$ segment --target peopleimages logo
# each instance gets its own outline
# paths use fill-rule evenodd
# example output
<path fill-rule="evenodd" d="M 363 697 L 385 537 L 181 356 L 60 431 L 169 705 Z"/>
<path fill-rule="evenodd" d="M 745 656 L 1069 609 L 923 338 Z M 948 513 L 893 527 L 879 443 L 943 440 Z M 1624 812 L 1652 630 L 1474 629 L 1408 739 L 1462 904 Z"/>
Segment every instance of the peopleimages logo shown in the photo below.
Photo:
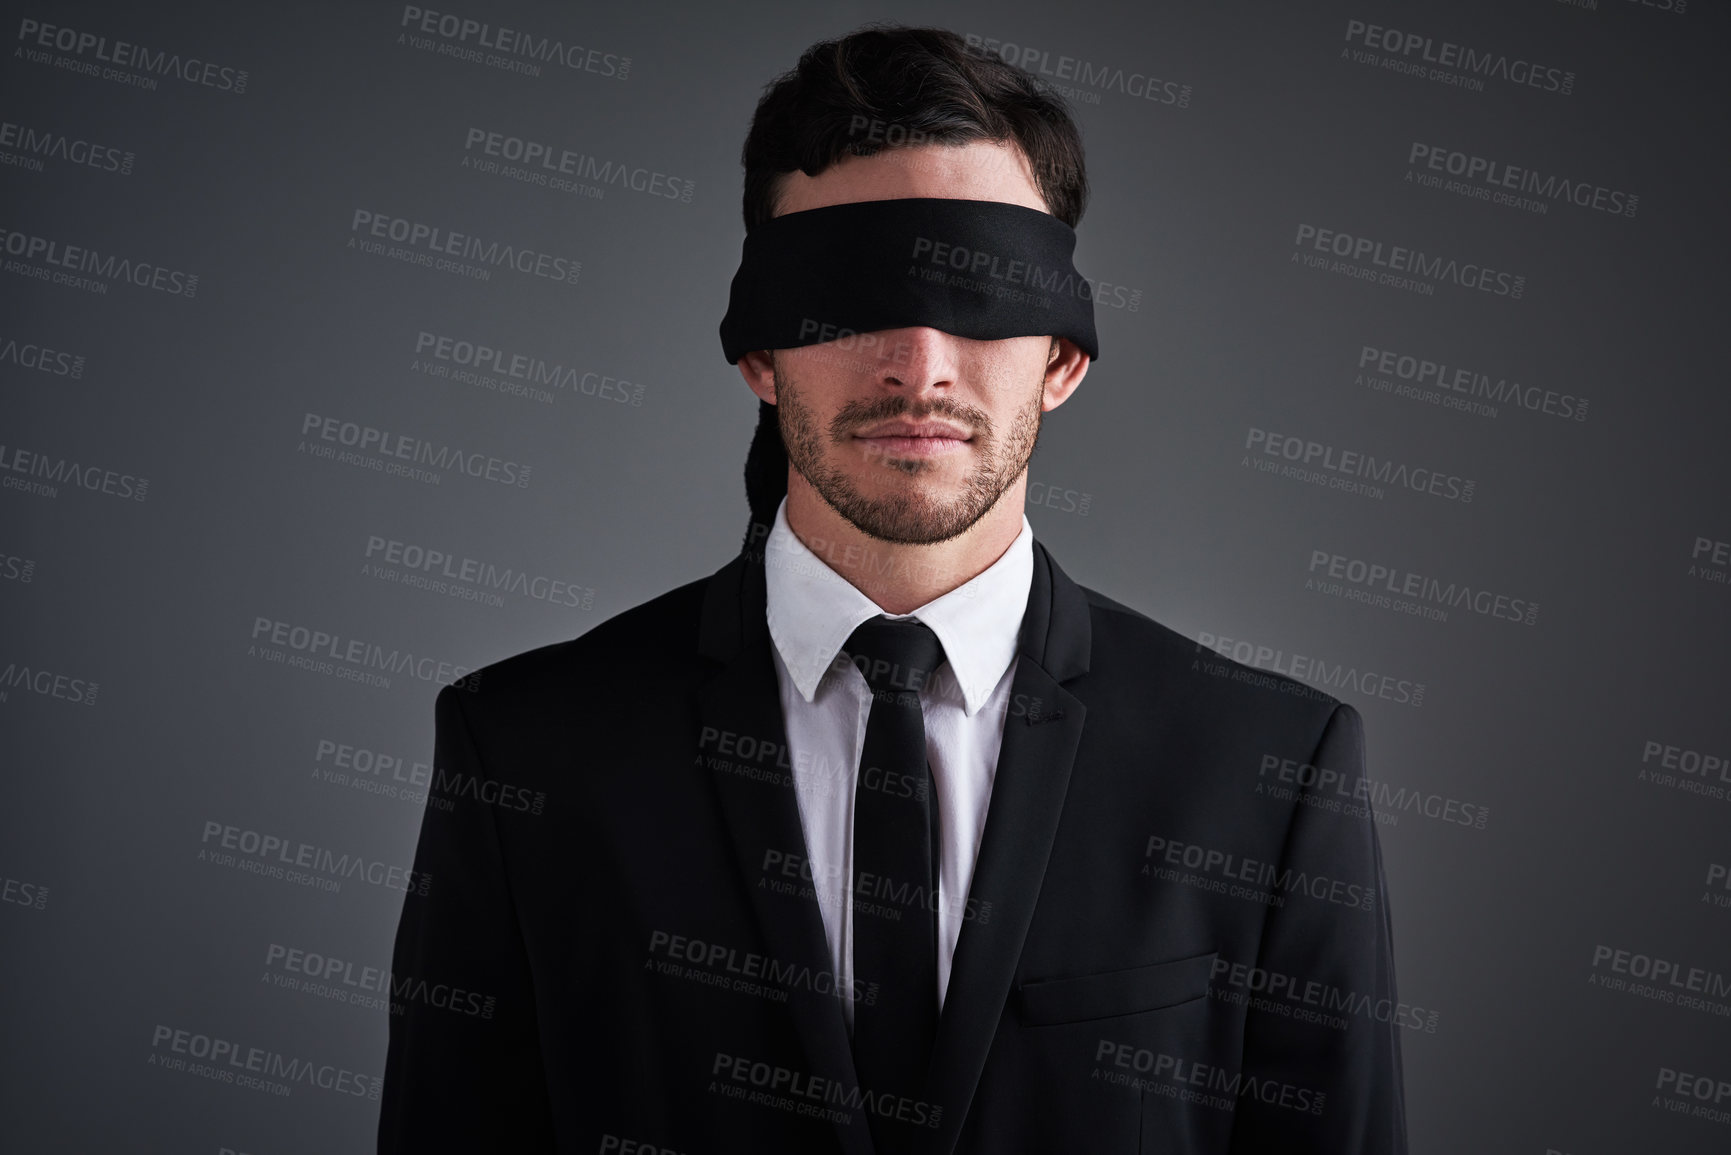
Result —
<path fill-rule="evenodd" d="M 1542 214 L 1548 212 L 1550 203 L 1562 202 L 1608 214 L 1634 218 L 1640 197 L 1624 191 L 1515 165 L 1441 146 L 1414 141 L 1409 150 L 1406 180 Z M 1444 175 L 1460 180 L 1443 181 Z"/>
<path fill-rule="evenodd" d="M 454 470 L 468 476 L 522 489 L 528 487 L 532 466 L 327 415 L 307 412 L 303 417 L 298 451 L 384 472 L 426 474 L 416 466 L 426 466 L 434 470 Z M 345 447 L 343 454 L 330 447 L 337 445 Z M 426 475 L 436 482 L 441 475 Z M 392 459 L 387 468 L 386 458 Z"/>
<path fill-rule="evenodd" d="M 1700 750 L 1655 739 L 1646 739 L 1644 744 L 1636 779 L 1721 801 L 1731 800 L 1731 754 Z"/>
<path fill-rule="evenodd" d="M 37 564 L 36 559 L 19 556 L 0 549 L 0 580 L 18 582 L 22 584 L 28 584 L 32 581 Z"/>
<path fill-rule="evenodd" d="M 1202 631 L 1196 634 L 1197 644 L 1250 669 L 1271 671 L 1299 681 L 1306 688 L 1323 688 L 1330 691 L 1345 690 L 1396 703 L 1421 708 L 1427 688 L 1426 683 L 1342 662 L 1333 662 L 1317 657 Z M 1198 666 L 1203 672 L 1214 673 L 1214 669 Z"/>
<path fill-rule="evenodd" d="M 1297 226 L 1291 262 L 1432 296 L 1436 285 L 1444 283 L 1518 300 L 1524 293 L 1526 276 L 1495 269 L 1482 263 L 1441 256 L 1363 236 L 1303 223 Z M 1331 254 L 1338 259 L 1330 263 L 1326 257 L 1311 254 Z"/>
<path fill-rule="evenodd" d="M 360 639 L 259 615 L 253 622 L 248 655 L 270 661 L 284 660 L 276 655 L 291 655 L 283 663 L 327 674 L 339 669 L 350 680 L 381 682 L 388 687 L 389 681 L 371 673 L 376 670 L 405 675 L 444 686 L 472 672 L 472 667 L 383 646 Z M 472 690 L 478 673 L 466 683 Z"/>
<path fill-rule="evenodd" d="M 1305 589 L 1433 620 L 1447 621 L 1450 609 L 1464 609 L 1483 617 L 1536 626 L 1538 603 L 1463 583 L 1442 580 L 1388 565 L 1318 549 L 1311 551 Z"/>
<path fill-rule="evenodd" d="M 471 126 L 465 136 L 463 166 L 488 171 L 498 171 L 522 181 L 601 200 L 607 185 L 689 205 L 694 194 L 694 182 L 640 166 L 632 166 L 545 142 Z M 503 168 L 496 161 L 508 162 Z"/>
<path fill-rule="evenodd" d="M 592 609 L 596 590 L 590 587 L 512 567 L 502 567 L 453 552 L 374 534 L 367 537 L 362 575 L 428 588 L 466 601 L 491 596 L 499 605 L 504 603 L 496 595 L 503 592 L 570 608 Z"/>
<path fill-rule="evenodd" d="M 1248 1097 L 1262 1103 L 1314 1115 L 1322 1115 L 1327 1093 L 1280 1080 L 1160 1052 L 1126 1042 L 1102 1038 L 1097 1043 L 1094 1069 L 1090 1078 L 1150 1095 L 1177 1099 L 1183 1103 L 1220 1110 L 1237 1110 L 1241 1100 Z"/>
<path fill-rule="evenodd" d="M 540 77 L 543 65 L 556 65 L 573 72 L 585 72 L 622 81 L 628 78 L 632 61 L 630 57 L 586 47 L 550 37 L 412 5 L 405 5 L 401 15 L 398 43 L 472 63 L 478 63 L 529 76 Z"/>
<path fill-rule="evenodd" d="M 56 65 L 81 74 L 130 83 L 146 89 L 156 89 L 156 77 L 169 77 L 193 84 L 239 95 L 247 91 L 248 71 L 168 51 L 163 51 L 73 28 L 21 18 L 18 31 L 19 53 L 32 62 Z M 50 56 L 51 51 L 69 55 L 57 58 Z"/>
<path fill-rule="evenodd" d="M 349 247 L 445 271 L 454 271 L 482 280 L 490 279 L 490 269 L 505 269 L 556 282 L 576 284 L 581 271 L 581 262 L 530 248 L 508 244 L 404 218 L 357 208 L 352 215 Z M 378 238 L 389 240 L 402 247 L 388 250 Z M 478 262 L 467 266 L 460 262 Z"/>
<path fill-rule="evenodd" d="M 1354 775 L 1349 778 L 1344 772 L 1268 753 L 1261 756 L 1256 793 L 1284 800 L 1295 800 L 1322 810 L 1358 817 L 1374 816 L 1376 820 L 1393 826 L 1401 813 L 1408 813 L 1451 824 L 1483 830 L 1488 820 L 1488 807 L 1444 795 Z"/>
<path fill-rule="evenodd" d="M 669 976 L 696 979 L 720 987 L 786 1001 L 789 992 L 795 989 L 875 1006 L 879 984 L 861 980 L 843 981 L 834 972 L 742 949 L 731 945 L 656 929 L 651 932 L 647 955 L 656 961 L 658 972 Z"/>
<path fill-rule="evenodd" d="M 364 854 L 343 852 L 210 819 L 204 822 L 198 860 L 217 866 L 237 866 L 244 871 L 281 878 L 328 891 L 338 891 L 345 880 L 358 880 L 377 886 L 419 896 L 428 895 L 431 874 L 410 867 L 371 858 Z M 293 877 L 304 871 L 316 872 L 317 877 Z"/>
<path fill-rule="evenodd" d="M 22 369 L 30 369 L 56 377 L 70 377 L 76 380 L 84 375 L 84 353 L 68 353 L 62 349 L 53 349 L 33 341 L 21 341 L 15 337 L 0 337 L 0 365 L 15 365 Z"/>
<path fill-rule="evenodd" d="M 1102 65 L 1066 55 L 1053 56 L 1045 49 L 1008 42 L 970 32 L 964 35 L 964 43 L 971 52 L 981 55 L 995 55 L 1006 62 L 1045 79 L 1050 86 L 1064 96 L 1079 103 L 1100 104 L 1102 91 L 1114 91 L 1128 97 L 1177 108 L 1188 108 L 1192 94 L 1192 85 L 1160 78 L 1147 72 Z"/>
<path fill-rule="evenodd" d="M 1516 406 L 1537 413 L 1575 421 L 1585 421 L 1589 403 L 1585 398 L 1511 380 L 1443 361 L 1369 345 L 1362 345 L 1358 357 L 1359 375 L 1354 383 L 1450 409 L 1491 417 L 1498 416 L 1498 405 Z"/>
<path fill-rule="evenodd" d="M 1662 1066 L 1658 1070 L 1654 1088 L 1659 1093 L 1654 1096 L 1652 1105 L 1668 1111 L 1723 1124 L 1731 1122 L 1731 1080 Z"/>
<path fill-rule="evenodd" d="M 1499 80 L 1562 95 L 1571 94 L 1575 79 L 1574 72 L 1417 33 L 1390 28 L 1355 19 L 1347 19 L 1344 40 L 1349 44 L 1363 46 L 1358 50 L 1342 48 L 1342 55 L 1359 63 L 1376 65 L 1419 79 L 1435 80 L 1474 90 L 1483 90 L 1485 79 Z"/>
<path fill-rule="evenodd" d="M 1017 259 L 1005 260 L 1000 254 L 972 249 L 935 238 L 920 236 L 914 239 L 910 260 L 938 269 L 949 268 L 974 279 L 971 283 L 952 278 L 948 283 L 981 290 L 997 296 L 1032 300 L 1041 307 L 1050 307 L 1049 298 L 1034 299 L 1028 294 L 1037 293 L 1071 296 L 1105 306 L 1137 312 L 1143 294 L 1141 290 L 1092 279 L 1068 269 L 1052 269 Z M 802 337 L 821 330 L 817 322 L 805 318 L 802 324 Z M 1007 288 L 1015 285 L 1027 285 L 1027 292 Z M 989 286 L 980 276 L 999 283 Z"/>
<path fill-rule="evenodd" d="M 17 446 L 0 443 L 0 488 L 11 489 L 51 498 L 58 496 L 60 485 L 69 485 L 110 496 L 142 502 L 149 494 L 149 479 L 92 464 L 87 466 L 69 458 L 54 456 Z"/>
<path fill-rule="evenodd" d="M 387 967 L 373 967 L 317 952 L 273 942 L 266 949 L 267 978 L 277 987 L 295 990 L 355 1006 L 401 1014 L 411 1001 L 475 1018 L 490 1020 L 495 1016 L 496 996 L 410 975 L 399 975 Z"/>
<path fill-rule="evenodd" d="M 1589 984 L 1619 991 L 1632 987 L 1627 980 L 1608 976 L 1625 976 L 1645 986 L 1630 992 L 1658 1001 L 1671 1002 L 1693 1009 L 1725 1015 L 1731 1008 L 1724 1000 L 1731 999 L 1731 974 L 1690 965 L 1675 960 L 1596 942 L 1593 951 Z"/>
<path fill-rule="evenodd" d="M 41 667 L 9 661 L 0 673 L 0 702 L 8 701 L 14 691 L 27 692 L 76 704 L 95 705 L 100 683 L 88 679 Z"/>
<path fill-rule="evenodd" d="M 563 362 L 554 362 L 518 351 L 500 349 L 483 342 L 420 330 L 415 337 L 413 371 L 549 404 L 557 398 L 554 389 L 639 408 L 644 403 L 645 384 Z"/>
<path fill-rule="evenodd" d="M 1437 1010 L 1341 988 L 1328 981 L 1275 971 L 1217 956 L 1212 966 L 1210 994 L 1217 999 L 1269 1011 L 1299 1021 L 1315 1022 L 1341 1029 L 1349 1027 L 1348 1016 L 1435 1035 L 1439 1017 Z"/>
<path fill-rule="evenodd" d="M 895 1118 L 910 1125 L 938 1128 L 944 1109 L 939 1105 L 753 1059 L 717 1051 L 712 1065 L 710 1091 L 754 1105 L 774 1107 L 810 1118 L 827 1119 L 851 1125 L 853 1112 L 861 1111 L 884 1118 Z"/>
<path fill-rule="evenodd" d="M 1472 502 L 1477 482 L 1453 474 L 1379 457 L 1373 454 L 1250 426 L 1246 433 L 1242 463 L 1273 472 L 1287 462 L 1292 477 L 1331 488 L 1337 488 L 1381 498 L 1384 486 L 1426 494 L 1466 504 Z"/>
<path fill-rule="evenodd" d="M 131 151 L 49 130 L 7 121 L 0 121 L 0 164 L 8 164 L 38 172 L 43 170 L 42 160 L 54 160 L 102 171 L 130 175 L 136 157 Z"/>
<path fill-rule="evenodd" d="M 767 848 L 760 869 L 771 893 L 811 898 L 852 893 L 855 917 L 867 916 L 901 920 L 903 908 L 916 908 L 936 913 L 942 911 L 969 922 L 988 923 L 992 917 L 994 901 L 971 895 L 961 901 L 943 896 L 941 887 L 932 887 L 928 881 L 901 880 L 865 871 L 851 873 L 837 862 L 817 862 L 800 853 Z M 798 881 L 809 885 L 799 888 Z"/>
<path fill-rule="evenodd" d="M 1280 908 L 1288 895 L 1307 897 L 1363 911 L 1374 910 L 1377 890 L 1372 886 L 1246 857 L 1237 853 L 1151 834 L 1148 839 L 1140 875 L 1167 881 L 1177 881 Z M 1177 869 L 1198 873 L 1179 877 Z M 1239 882 L 1250 884 L 1248 888 L 1228 885 Z"/>
<path fill-rule="evenodd" d="M 1691 554 L 1691 563 L 1688 569 L 1688 576 L 1720 585 L 1731 584 L 1731 542 L 1697 534 Z"/>
<path fill-rule="evenodd" d="M 45 909 L 49 894 L 49 888 L 43 885 L 6 876 L 0 876 L 0 903 L 15 905 L 40 911 Z"/>
<path fill-rule="evenodd" d="M 215 1081 L 286 1096 L 296 1084 L 372 1100 L 380 1098 L 382 1078 L 365 1075 L 334 1064 L 318 1063 L 256 1046 L 244 1046 L 234 1041 L 157 1023 L 153 1031 L 149 1065 L 200 1075 Z"/>
<path fill-rule="evenodd" d="M 90 248 L 39 235 L 0 228 L 0 253 L 15 259 L 4 262 L 5 271 L 30 278 L 104 294 L 112 284 L 125 284 L 190 299 L 196 295 L 199 279 L 197 274 Z"/>

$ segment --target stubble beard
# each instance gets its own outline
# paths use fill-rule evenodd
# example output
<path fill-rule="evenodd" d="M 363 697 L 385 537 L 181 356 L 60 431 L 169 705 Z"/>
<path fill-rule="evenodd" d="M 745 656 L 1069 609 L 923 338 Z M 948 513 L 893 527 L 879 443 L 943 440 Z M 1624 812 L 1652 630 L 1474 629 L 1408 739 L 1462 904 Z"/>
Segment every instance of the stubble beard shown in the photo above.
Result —
<path fill-rule="evenodd" d="M 1030 393 L 1030 403 L 1018 409 L 1001 441 L 988 415 L 979 408 L 941 398 L 917 408 L 900 395 L 847 403 L 831 420 L 826 437 L 810 407 L 801 400 L 801 389 L 774 367 L 779 427 L 790 463 L 843 518 L 871 538 L 891 544 L 936 544 L 961 535 L 987 513 L 1024 472 L 1037 442 L 1043 416 L 1041 404 L 1043 380 Z M 911 486 L 884 498 L 866 497 L 828 456 L 852 440 L 852 430 L 899 416 L 918 421 L 935 416 L 952 418 L 969 426 L 978 458 L 976 466 L 952 500 L 934 499 Z M 915 479 L 940 467 L 928 459 L 885 455 L 881 464 Z"/>

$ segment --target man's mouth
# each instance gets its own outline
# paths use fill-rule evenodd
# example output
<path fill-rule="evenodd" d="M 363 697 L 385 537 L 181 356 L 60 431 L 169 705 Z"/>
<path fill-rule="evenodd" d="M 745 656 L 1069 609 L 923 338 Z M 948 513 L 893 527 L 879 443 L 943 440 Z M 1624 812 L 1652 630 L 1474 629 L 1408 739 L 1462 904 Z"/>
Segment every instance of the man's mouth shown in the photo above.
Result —
<path fill-rule="evenodd" d="M 971 435 L 966 429 L 949 422 L 927 420 L 921 421 L 900 419 L 868 426 L 854 436 L 875 451 L 902 456 L 931 456 L 959 449 L 971 440 Z"/>

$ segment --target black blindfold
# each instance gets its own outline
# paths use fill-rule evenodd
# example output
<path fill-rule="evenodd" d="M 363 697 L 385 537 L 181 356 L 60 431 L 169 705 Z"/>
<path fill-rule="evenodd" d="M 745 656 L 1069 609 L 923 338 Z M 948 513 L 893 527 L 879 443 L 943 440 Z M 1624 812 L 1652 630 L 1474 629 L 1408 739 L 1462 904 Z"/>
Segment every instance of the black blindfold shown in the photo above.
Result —
<path fill-rule="evenodd" d="M 1073 267 L 1076 232 L 1049 213 L 1005 202 L 933 198 L 904 198 L 840 204 L 774 217 L 747 234 L 720 332 L 725 358 L 733 364 L 750 351 L 812 345 L 879 330 L 923 325 L 973 340 L 1049 334 L 1067 338 L 1097 360 L 1099 354 L 1094 322 L 1093 285 Z"/>

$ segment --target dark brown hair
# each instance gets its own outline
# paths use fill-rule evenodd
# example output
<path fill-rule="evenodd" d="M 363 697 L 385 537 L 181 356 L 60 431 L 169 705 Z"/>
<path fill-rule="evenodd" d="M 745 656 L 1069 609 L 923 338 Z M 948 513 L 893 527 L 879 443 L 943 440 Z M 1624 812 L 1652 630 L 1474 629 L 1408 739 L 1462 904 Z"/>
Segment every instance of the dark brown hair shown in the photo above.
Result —
<path fill-rule="evenodd" d="M 1052 214 L 1074 228 L 1085 210 L 1088 192 L 1081 135 L 1062 98 L 1028 72 L 987 51 L 970 47 L 962 37 L 947 29 L 872 22 L 842 37 L 817 43 L 805 50 L 796 66 L 769 84 L 758 102 L 741 154 L 744 171 L 743 217 L 747 232 L 774 216 L 783 176 L 796 171 L 815 177 L 846 155 L 869 156 L 885 149 L 933 144 L 960 145 L 982 140 L 1015 143 L 1027 158 L 1038 189 Z M 748 552 L 760 551 L 786 489 L 787 460 L 773 405 L 760 401 L 759 422 L 744 470 L 751 517 L 744 544 Z"/>
<path fill-rule="evenodd" d="M 814 178 L 845 155 L 870 156 L 883 149 L 928 144 L 959 145 L 981 140 L 1014 142 L 1027 157 L 1038 188 L 1051 213 L 1074 229 L 1084 212 L 1088 193 L 1081 135 L 1062 100 L 1028 72 L 991 53 L 969 47 L 962 37 L 946 29 L 873 23 L 841 38 L 816 43 L 803 53 L 796 67 L 769 84 L 757 105 L 741 156 L 744 172 L 743 218 L 747 233 L 774 215 L 782 176 L 798 170 Z"/>

